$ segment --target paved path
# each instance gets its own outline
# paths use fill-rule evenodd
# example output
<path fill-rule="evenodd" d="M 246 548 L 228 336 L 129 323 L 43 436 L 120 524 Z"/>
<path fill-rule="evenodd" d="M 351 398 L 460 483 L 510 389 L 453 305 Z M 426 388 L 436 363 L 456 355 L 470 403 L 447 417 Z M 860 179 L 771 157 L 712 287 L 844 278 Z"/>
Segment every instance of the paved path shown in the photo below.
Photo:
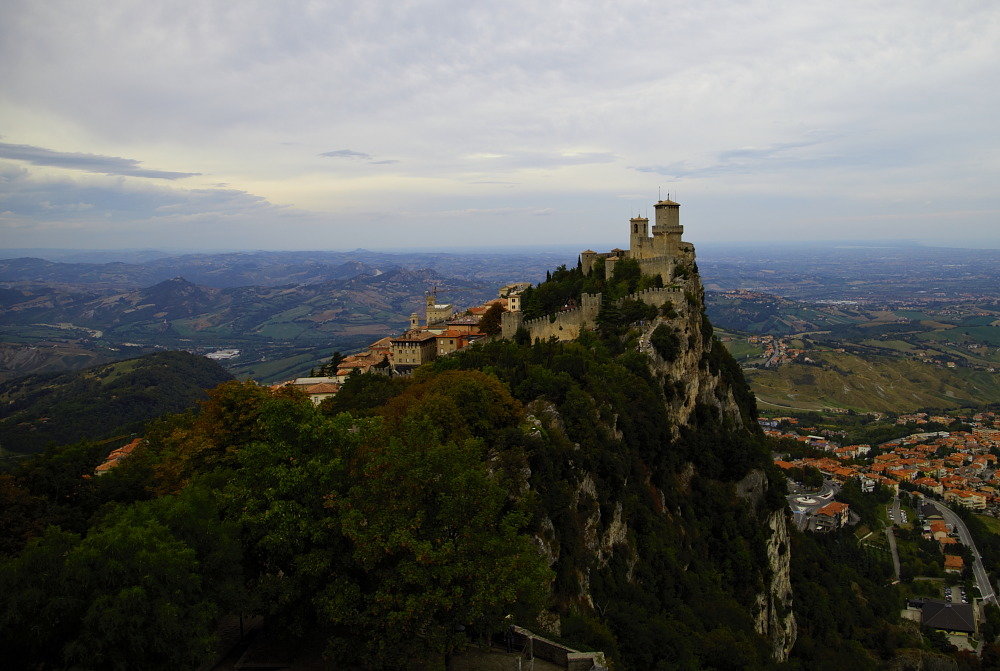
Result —
<path fill-rule="evenodd" d="M 943 503 L 935 500 L 934 504 L 940 511 L 946 523 L 954 526 L 958 532 L 960 541 L 971 549 L 974 559 L 973 570 L 983 601 L 997 603 L 996 593 L 989 581 L 989 577 L 982 562 L 982 558 L 964 521 L 953 511 Z"/>
<path fill-rule="evenodd" d="M 898 495 L 894 497 L 890 513 L 890 519 L 893 524 L 897 524 L 901 523 L 900 506 L 900 500 Z"/>
<path fill-rule="evenodd" d="M 890 548 L 894 571 L 895 578 L 896 582 L 900 580 L 900 563 L 895 539 L 892 526 L 889 526 L 885 528 L 888 543 Z"/>

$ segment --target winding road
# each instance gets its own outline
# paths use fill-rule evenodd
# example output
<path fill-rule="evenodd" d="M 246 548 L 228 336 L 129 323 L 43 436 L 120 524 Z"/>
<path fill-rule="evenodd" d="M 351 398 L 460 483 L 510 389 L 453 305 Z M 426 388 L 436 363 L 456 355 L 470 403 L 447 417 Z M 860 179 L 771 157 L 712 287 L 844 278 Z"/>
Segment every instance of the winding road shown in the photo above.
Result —
<path fill-rule="evenodd" d="M 933 505 L 940 511 L 946 523 L 955 527 L 959 535 L 960 541 L 971 549 L 974 559 L 973 572 L 984 603 L 991 602 L 997 605 L 997 598 L 995 590 L 989 581 L 989 576 L 982 562 L 981 556 L 974 543 L 972 536 L 963 520 L 956 513 L 943 503 L 939 501 L 934 501 Z"/>

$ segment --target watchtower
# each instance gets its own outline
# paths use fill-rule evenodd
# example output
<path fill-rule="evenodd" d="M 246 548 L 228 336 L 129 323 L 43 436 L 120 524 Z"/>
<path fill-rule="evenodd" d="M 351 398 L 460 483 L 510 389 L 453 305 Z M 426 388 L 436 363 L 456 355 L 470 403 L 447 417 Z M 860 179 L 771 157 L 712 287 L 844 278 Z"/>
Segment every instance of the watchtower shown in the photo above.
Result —
<path fill-rule="evenodd" d="M 668 199 L 659 201 L 654 205 L 655 213 L 655 223 L 653 227 L 653 246 L 657 256 L 675 257 L 679 251 L 684 228 L 679 221 L 679 203 Z"/>
<path fill-rule="evenodd" d="M 630 219 L 630 256 L 637 259 L 652 255 L 649 234 L 649 219 L 645 217 L 634 217 Z"/>

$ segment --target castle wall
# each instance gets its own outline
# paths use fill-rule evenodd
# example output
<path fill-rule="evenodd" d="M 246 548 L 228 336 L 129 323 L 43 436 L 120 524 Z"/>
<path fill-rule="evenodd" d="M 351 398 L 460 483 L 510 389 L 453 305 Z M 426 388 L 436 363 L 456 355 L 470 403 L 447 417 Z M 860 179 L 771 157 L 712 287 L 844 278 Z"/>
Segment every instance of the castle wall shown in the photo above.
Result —
<path fill-rule="evenodd" d="M 525 321 L 522 313 L 504 312 L 501 318 L 501 335 L 505 338 L 513 338 L 519 327 L 524 327 L 528 332 L 532 342 L 536 340 L 547 340 L 553 337 L 560 341 L 572 340 L 578 337 L 583 329 L 596 329 L 597 318 L 602 302 L 602 294 L 583 294 L 580 307 Z M 682 310 L 686 308 L 686 302 L 682 288 L 677 287 L 649 288 L 632 294 L 626 298 L 640 301 L 658 308 L 668 301 L 677 309 Z"/>
<path fill-rule="evenodd" d="M 635 300 L 640 300 L 645 303 L 656 307 L 660 307 L 669 301 L 676 309 L 686 305 L 686 301 L 683 291 L 680 287 L 663 287 L 661 288 L 652 288 L 631 294 L 627 298 Z"/>
<path fill-rule="evenodd" d="M 669 283 L 672 279 L 674 264 L 674 260 L 669 257 L 660 256 L 653 258 L 641 258 L 637 260 L 642 274 L 653 276 L 659 275 L 664 283 Z"/>

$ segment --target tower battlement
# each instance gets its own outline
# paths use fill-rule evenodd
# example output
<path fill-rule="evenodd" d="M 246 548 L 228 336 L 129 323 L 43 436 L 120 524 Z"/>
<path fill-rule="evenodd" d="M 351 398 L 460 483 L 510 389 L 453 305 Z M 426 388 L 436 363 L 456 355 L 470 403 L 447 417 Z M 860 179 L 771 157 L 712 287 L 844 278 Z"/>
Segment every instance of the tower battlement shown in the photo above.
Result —
<path fill-rule="evenodd" d="M 679 265 L 694 263 L 694 249 L 692 245 L 682 240 L 683 232 L 679 214 L 680 204 L 668 198 L 654 203 L 655 217 L 651 232 L 648 218 L 637 216 L 629 219 L 629 235 L 630 243 L 628 251 L 616 249 L 609 252 L 599 253 L 589 249 L 580 253 L 582 270 L 586 275 L 593 271 L 596 260 L 604 259 L 606 276 L 610 277 L 616 262 L 623 258 L 633 259 L 639 262 L 644 274 L 660 276 L 664 284 L 669 284 L 673 280 L 674 268 Z"/>

